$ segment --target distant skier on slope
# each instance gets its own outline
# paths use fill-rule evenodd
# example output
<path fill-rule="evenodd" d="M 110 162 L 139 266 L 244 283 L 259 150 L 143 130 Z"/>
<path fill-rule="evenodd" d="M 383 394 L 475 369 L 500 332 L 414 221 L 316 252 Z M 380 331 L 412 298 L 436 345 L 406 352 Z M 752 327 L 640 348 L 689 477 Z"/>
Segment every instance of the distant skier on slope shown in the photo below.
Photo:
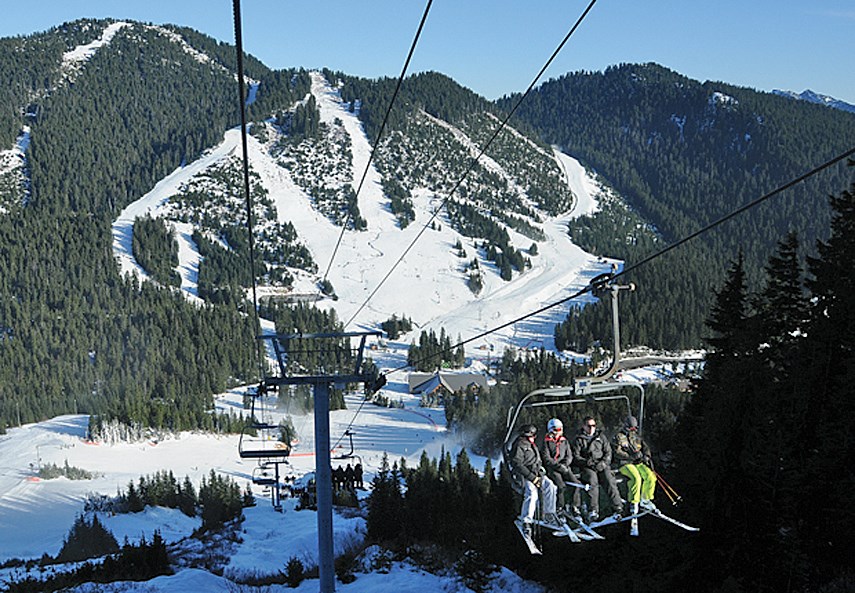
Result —
<path fill-rule="evenodd" d="M 650 448 L 638 433 L 638 420 L 633 416 L 628 416 L 623 425 L 614 438 L 614 457 L 619 466 L 619 472 L 628 478 L 628 496 L 631 514 L 637 514 L 639 507 L 646 510 L 655 510 L 653 500 L 656 484 L 656 475 L 654 471 Z"/>
<path fill-rule="evenodd" d="M 535 442 L 537 430 L 534 425 L 528 424 L 521 428 L 520 434 L 514 443 L 511 452 L 511 466 L 516 479 L 523 484 L 523 499 L 520 516 L 525 536 L 530 538 L 532 534 L 532 527 L 538 498 L 542 496 L 544 522 L 558 529 L 562 529 L 562 522 L 556 514 L 556 486 L 546 475 L 546 471 L 541 462 L 541 457 Z"/>

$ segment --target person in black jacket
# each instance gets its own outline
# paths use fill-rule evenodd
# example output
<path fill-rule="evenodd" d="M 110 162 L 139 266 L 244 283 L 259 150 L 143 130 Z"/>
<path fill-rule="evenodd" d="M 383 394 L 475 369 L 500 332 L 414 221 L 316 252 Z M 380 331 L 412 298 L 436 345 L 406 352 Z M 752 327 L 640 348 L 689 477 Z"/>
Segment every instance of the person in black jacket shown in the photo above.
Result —
<path fill-rule="evenodd" d="M 601 483 L 605 483 L 614 514 L 622 514 L 623 506 L 614 475 L 611 469 L 612 451 L 608 440 L 597 428 L 596 421 L 590 416 L 586 416 L 573 442 L 574 463 L 579 468 L 582 481 L 590 486 L 589 493 L 591 501 L 591 510 L 589 516 L 591 522 L 597 521 L 600 517 L 599 508 L 599 488 Z"/>
<path fill-rule="evenodd" d="M 565 509 L 566 502 L 565 495 L 567 487 L 565 482 L 580 483 L 580 481 L 571 468 L 573 460 L 573 455 L 569 441 L 565 437 L 563 431 L 563 424 L 559 418 L 552 418 L 547 425 L 547 434 L 544 440 L 542 451 L 542 459 L 547 472 L 547 476 L 554 482 L 557 488 L 557 506 L 558 510 Z M 572 505 L 568 510 L 574 520 L 580 516 L 579 510 L 581 497 L 579 488 L 571 486 L 572 492 Z"/>
<path fill-rule="evenodd" d="M 511 466 L 515 479 L 522 484 L 523 492 L 523 501 L 519 517 L 527 534 L 530 535 L 538 498 L 542 496 L 544 521 L 554 525 L 557 529 L 561 527 L 562 521 L 556 516 L 556 486 L 546 475 L 538 449 L 535 444 L 535 438 L 537 430 L 534 425 L 529 424 L 522 427 L 519 435 L 512 446 L 510 458 Z"/>

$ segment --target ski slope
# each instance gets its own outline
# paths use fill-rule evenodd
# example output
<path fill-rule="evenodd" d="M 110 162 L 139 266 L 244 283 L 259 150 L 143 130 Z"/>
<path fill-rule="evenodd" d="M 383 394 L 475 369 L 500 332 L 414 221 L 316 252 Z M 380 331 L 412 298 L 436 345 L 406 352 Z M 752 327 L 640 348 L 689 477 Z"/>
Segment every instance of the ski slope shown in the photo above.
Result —
<path fill-rule="evenodd" d="M 367 232 L 345 231 L 314 209 L 311 198 L 293 182 L 287 170 L 277 164 L 266 147 L 253 136 L 248 137 L 249 162 L 275 204 L 281 222 L 290 221 L 311 252 L 322 273 L 329 267 L 329 278 L 339 299 L 323 301 L 318 306 L 334 308 L 342 321 L 353 321 L 347 329 L 372 329 L 393 315 L 410 317 L 418 330 L 444 328 L 450 336 L 467 339 L 569 296 L 588 284 L 590 278 L 609 269 L 614 261 L 590 255 L 571 242 L 566 230 L 570 218 L 595 211 L 601 186 L 573 157 L 554 151 L 576 199 L 573 211 L 546 220 L 542 226 L 547 238 L 538 245 L 538 255 L 531 257 L 532 267 L 507 282 L 500 279 L 493 263 L 482 259 L 484 289 L 476 296 L 466 287 L 465 261 L 453 254 L 453 246 L 460 240 L 470 257 L 478 254 L 473 242 L 443 223 L 440 230 L 424 229 L 439 202 L 425 192 L 415 192 L 416 222 L 400 230 L 381 188 L 379 172 L 369 162 L 371 147 L 357 117 L 344 107 L 337 92 L 317 73 L 312 73 L 312 90 L 323 122 L 341 121 L 352 143 L 354 192 L 367 171 L 359 196 L 360 211 L 369 224 Z M 195 161 L 177 169 L 121 212 L 112 226 L 114 252 L 123 273 L 148 278 L 145 272 L 134 260 L 131 247 L 134 220 L 143 215 L 158 216 L 181 187 L 197 175 L 231 155 L 241 156 L 239 129 L 227 130 L 222 142 Z M 506 346 L 552 348 L 553 326 L 567 315 L 567 304 L 475 341 L 471 348 L 502 350 Z M 188 225 L 177 225 L 182 290 L 191 299 L 196 299 L 199 256 Z M 296 271 L 295 292 L 315 293 L 318 278 Z M 514 245 L 527 250 L 532 241 L 509 229 Z"/>

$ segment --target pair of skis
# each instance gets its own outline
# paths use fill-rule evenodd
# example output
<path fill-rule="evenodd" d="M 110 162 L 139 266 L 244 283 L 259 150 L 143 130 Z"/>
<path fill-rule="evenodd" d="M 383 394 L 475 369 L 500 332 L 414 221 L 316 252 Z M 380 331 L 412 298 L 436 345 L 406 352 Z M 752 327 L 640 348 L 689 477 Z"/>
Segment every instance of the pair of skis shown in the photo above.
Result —
<path fill-rule="evenodd" d="M 590 523 L 589 527 L 594 529 L 599 527 L 627 521 L 631 521 L 631 535 L 638 535 L 638 518 L 647 515 L 663 520 L 688 531 L 697 532 L 699 528 L 691 526 L 663 513 L 659 509 L 655 507 L 651 509 L 641 509 L 636 513 L 626 516 L 622 516 L 618 517 L 614 516 L 607 517 L 599 521 Z"/>
<path fill-rule="evenodd" d="M 578 529 L 573 529 L 566 522 L 559 526 L 536 520 L 532 525 L 538 525 L 552 531 L 553 535 L 561 537 L 566 536 L 573 542 L 579 542 L 585 540 L 606 539 L 595 531 L 597 528 L 628 521 L 630 522 L 630 535 L 638 537 L 638 519 L 643 516 L 649 515 L 670 523 L 687 531 L 696 532 L 700 529 L 689 525 L 662 513 L 657 507 L 652 509 L 642 509 L 635 513 L 628 516 L 614 515 L 606 517 L 604 519 L 586 524 L 583 520 L 573 521 L 578 525 Z M 517 518 L 514 522 L 531 554 L 538 555 L 543 554 L 532 538 L 526 535 L 523 522 Z"/>
<path fill-rule="evenodd" d="M 601 539 L 605 539 L 595 532 L 583 523 L 579 523 L 580 527 L 579 531 L 575 530 L 567 523 L 563 521 L 560 525 L 534 520 L 531 525 L 536 525 L 542 527 L 551 531 L 554 536 L 559 537 L 567 537 L 572 543 L 578 543 L 584 540 Z M 529 550 L 531 554 L 538 555 L 542 554 L 542 552 L 532 538 L 526 534 L 524 523 L 520 519 L 516 519 L 514 523 Z"/>
<path fill-rule="evenodd" d="M 577 533 L 565 522 L 558 525 L 536 520 L 531 523 L 532 527 L 536 525 L 551 531 L 554 536 L 561 537 L 568 537 L 571 542 L 577 543 L 582 541 L 582 539 L 589 539 Z M 516 519 L 514 523 L 530 553 L 534 555 L 540 555 L 542 552 L 532 538 L 526 534 L 524 523 L 520 519 Z"/>

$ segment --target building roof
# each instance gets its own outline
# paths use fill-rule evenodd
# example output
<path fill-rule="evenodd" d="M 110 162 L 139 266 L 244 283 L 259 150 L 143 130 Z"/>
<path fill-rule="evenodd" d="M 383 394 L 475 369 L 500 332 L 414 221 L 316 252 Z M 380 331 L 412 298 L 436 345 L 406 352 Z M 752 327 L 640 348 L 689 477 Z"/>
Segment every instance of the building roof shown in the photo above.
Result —
<path fill-rule="evenodd" d="M 472 385 L 477 386 L 483 390 L 488 390 L 487 377 L 478 373 L 449 373 L 437 371 L 433 373 L 411 373 L 408 378 L 409 392 L 413 394 L 431 393 L 442 386 L 452 393 L 467 388 Z"/>

